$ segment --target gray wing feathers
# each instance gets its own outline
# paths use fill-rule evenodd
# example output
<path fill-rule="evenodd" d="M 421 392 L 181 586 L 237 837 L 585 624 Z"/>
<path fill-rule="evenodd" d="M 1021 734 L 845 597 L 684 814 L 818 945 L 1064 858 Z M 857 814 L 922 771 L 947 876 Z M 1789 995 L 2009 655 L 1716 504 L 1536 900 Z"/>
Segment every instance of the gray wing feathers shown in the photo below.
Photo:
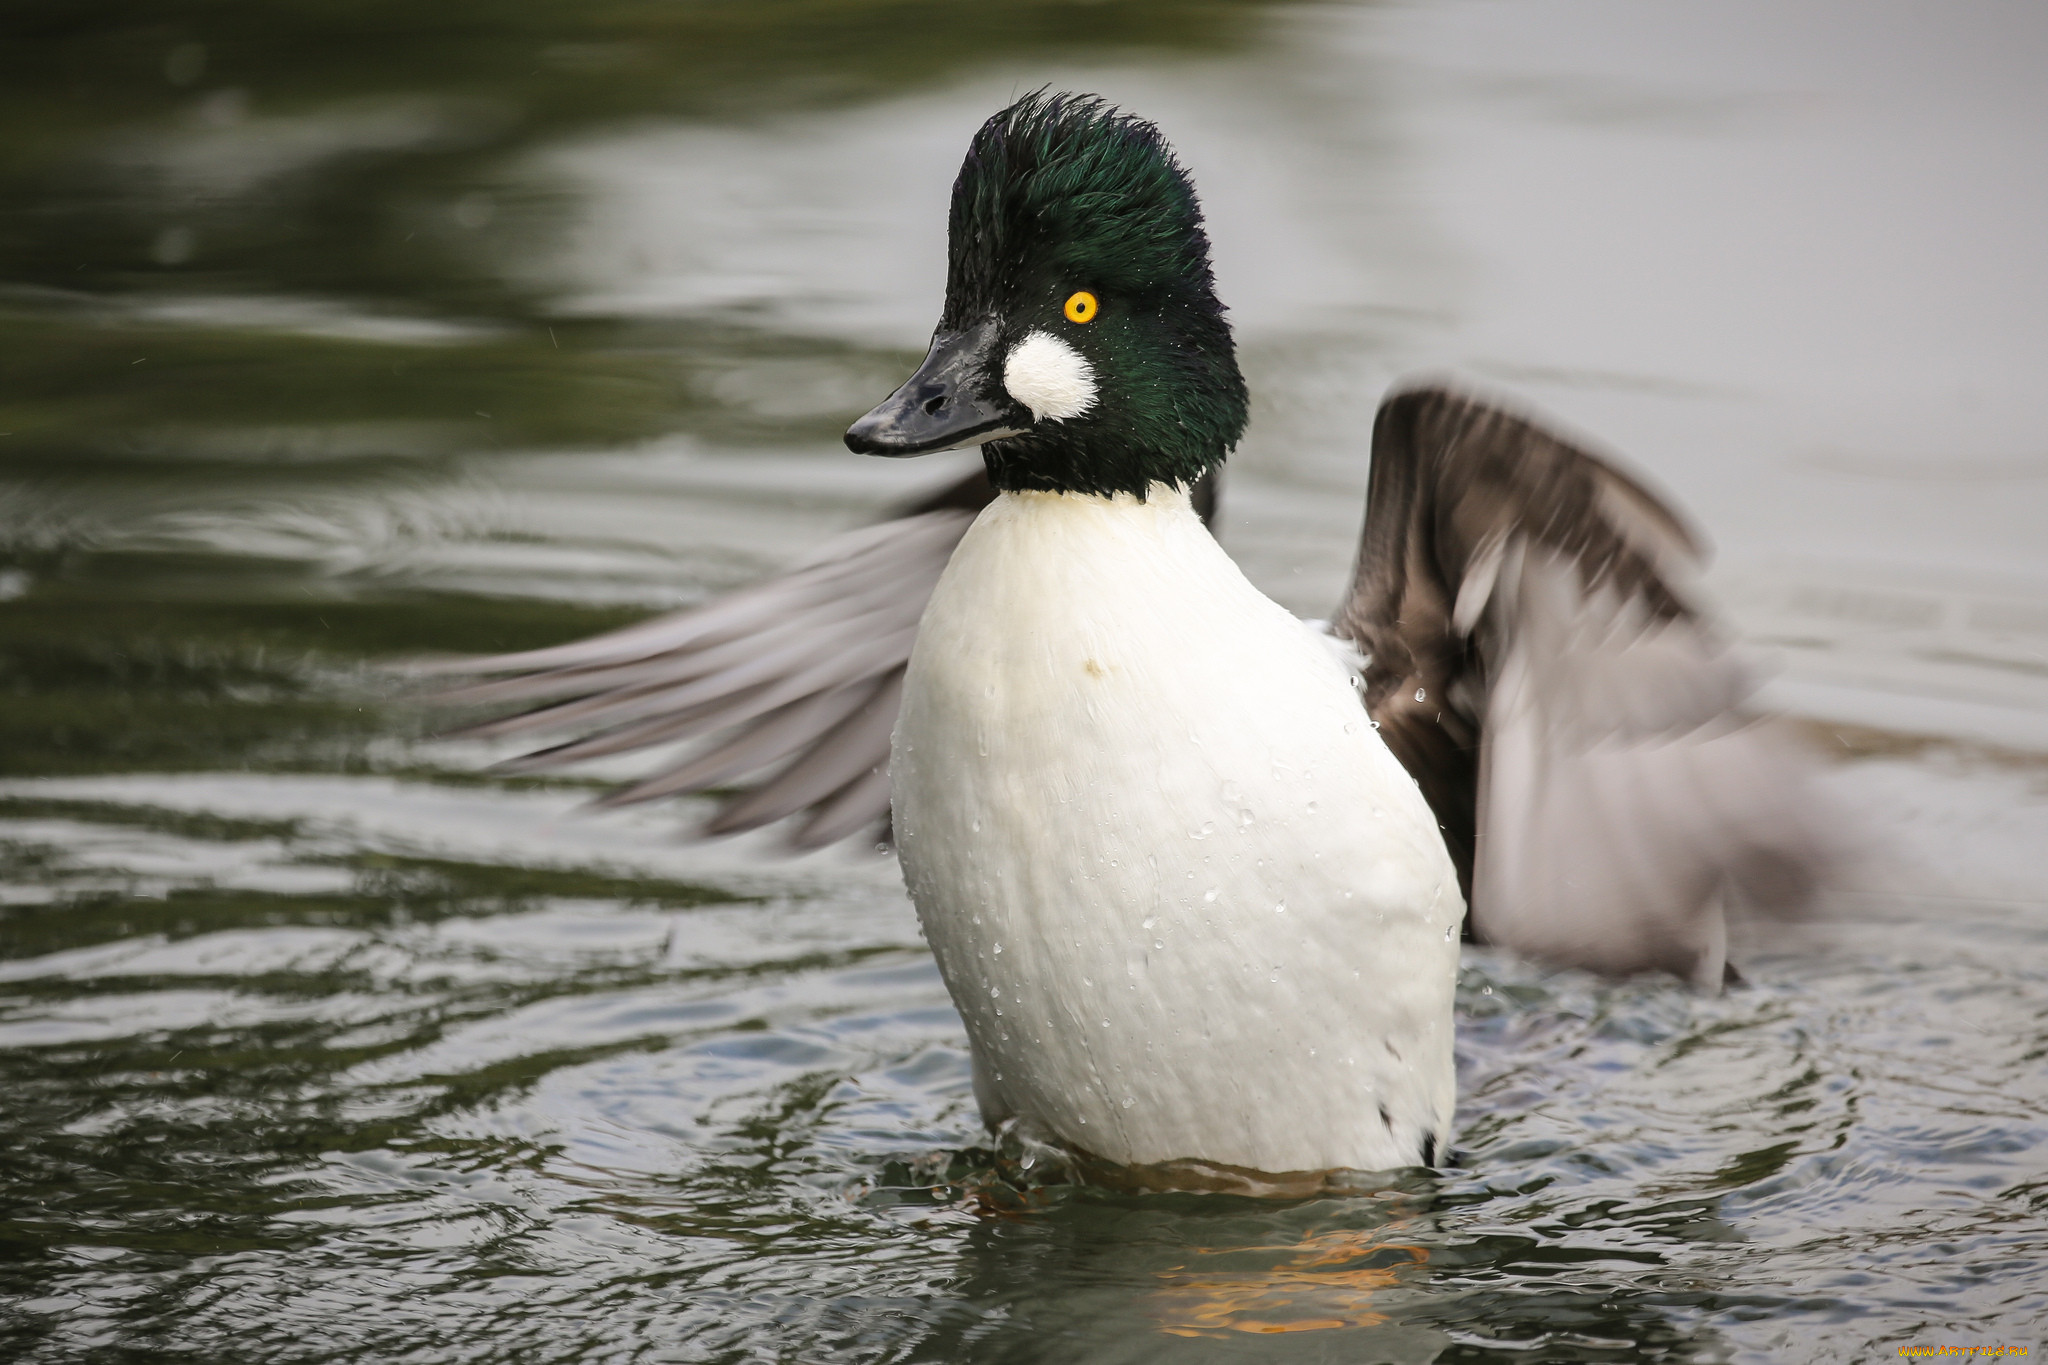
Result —
<path fill-rule="evenodd" d="M 850 685 L 814 695 L 781 707 L 731 735 L 728 739 L 674 766 L 608 796 L 602 804 L 622 805 L 706 789 L 759 771 L 787 755 L 811 745 L 850 714 L 874 699 L 879 683 L 865 679 Z"/>
<path fill-rule="evenodd" d="M 776 821 L 821 802 L 877 768 L 886 767 L 894 721 L 900 706 L 902 669 L 894 670 L 866 703 L 803 753 L 802 760 L 729 804 L 706 826 L 714 834 L 734 833 Z M 886 812 L 886 787 L 885 800 L 876 817 Z"/>
<path fill-rule="evenodd" d="M 545 672 L 643 660 L 689 647 L 745 638 L 761 629 L 763 621 L 779 620 L 790 607 L 854 602 L 879 606 L 899 597 L 904 565 L 924 563 L 936 556 L 941 570 L 974 512 L 947 507 L 877 523 L 835 536 L 782 574 L 741 589 L 704 605 L 568 644 L 481 659 L 454 659 L 422 665 L 421 672 L 462 675 L 519 674 L 529 683 Z"/>
<path fill-rule="evenodd" d="M 884 819 L 888 808 L 887 759 L 904 670 L 924 606 L 974 512 L 949 505 L 837 536 L 788 572 L 705 604 L 591 639 L 542 650 L 427 665 L 425 671 L 485 679 L 446 691 L 443 701 L 479 705 L 519 704 L 531 709 L 471 726 L 465 733 L 485 737 L 567 731 L 579 737 L 514 761 L 512 767 L 534 770 L 662 745 L 704 740 L 670 766 L 605 798 L 610 805 L 697 792 L 763 774 L 756 786 L 729 799 L 705 826 L 707 834 L 737 833 L 808 811 L 792 837 L 800 848 L 826 845 Z"/>
<path fill-rule="evenodd" d="M 1822 839 L 1799 755 L 1773 729 L 1741 717 L 1750 682 L 1738 660 L 1694 618 L 1659 619 L 1610 587 L 1584 593 L 1574 565 L 1526 542 L 1508 560 L 1476 636 L 1487 671 L 1477 801 L 1477 831 L 1471 902 L 1475 935 L 1543 960 L 1616 974 L 1661 969 L 1718 989 L 1726 966 L 1726 911 L 1732 901 L 1785 910 L 1808 894 Z"/>
<path fill-rule="evenodd" d="M 1351 595 L 1333 626 L 1367 653 L 1366 701 L 1384 736 L 1430 798 L 1467 887 L 1473 936 L 1555 963 L 1617 973 L 1661 969 L 1717 986 L 1726 950 L 1725 907 L 1736 902 L 1790 912 L 1813 891 L 1831 839 L 1799 752 L 1775 730 L 1741 715 L 1752 686 L 1747 671 L 1697 604 L 1693 581 L 1703 553 L 1699 537 L 1643 485 L 1577 446 L 1489 403 L 1437 387 L 1393 395 L 1376 422 L 1367 525 Z"/>

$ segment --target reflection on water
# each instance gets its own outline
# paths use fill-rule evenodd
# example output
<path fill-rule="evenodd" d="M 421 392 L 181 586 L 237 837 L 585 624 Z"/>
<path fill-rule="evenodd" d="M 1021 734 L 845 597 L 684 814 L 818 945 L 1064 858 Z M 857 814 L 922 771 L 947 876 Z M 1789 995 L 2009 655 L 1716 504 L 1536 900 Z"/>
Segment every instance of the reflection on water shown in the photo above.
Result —
<path fill-rule="evenodd" d="M 1585 3 L 1273 6 L 1179 1 L 644 5 L 478 6 L 16 7 L 0 50 L 0 1062 L 5 1074 L 0 1340 L 15 1358 L 64 1359 L 1091 1359 L 1840 1359 L 1917 1343 L 2033 1344 L 2048 1321 L 2048 879 L 2048 633 L 2040 363 L 2048 357 L 2048 191 L 2034 170 L 2048 32 L 2032 9 L 1730 6 L 1688 15 Z M 1658 982 L 1608 986 L 1473 954 L 1461 989 L 1458 1165 L 1389 1175 L 1370 1195 L 1285 1202 L 1108 1191 L 989 1141 L 973 1115 L 962 1034 L 886 857 L 858 848 L 784 861 L 768 839 L 678 843 L 683 811 L 583 814 L 592 781 L 501 778 L 394 694 L 382 660 L 550 643 L 733 585 L 957 466 L 847 458 L 836 432 L 914 359 L 936 306 L 943 195 L 967 131 L 1013 91 L 1047 81 L 1098 89 L 1165 123 L 1204 187 L 1259 406 L 1225 502 L 1224 538 L 1266 590 L 1303 612 L 1328 608 L 1356 534 L 1366 413 L 1392 374 L 1443 365 L 1509 386 L 1632 453 L 1724 546 L 1719 585 L 1740 627 L 1784 664 L 1776 690 L 1842 758 L 1835 785 L 1871 814 L 1867 872 L 1839 898 L 1848 922 L 1752 947 L 1749 988 L 1705 1001 Z"/>
<path fill-rule="evenodd" d="M 1609 988 L 1476 956 L 1461 989 L 1461 1164 L 1438 1178 L 1406 1172 L 1370 1196 L 1271 1205 L 1224 1196 L 1136 1196 L 1037 1180 L 982 1152 L 958 1025 L 885 860 L 844 853 L 783 865 L 739 844 L 702 852 L 662 840 L 663 816 L 575 820 L 575 794 L 312 776 L 215 776 L 50 781 L 6 805 L 8 1151 L 16 1189 L 34 1194 L 11 1215 L 16 1344 L 35 1358 L 73 1358 L 97 1342 L 243 1358 L 303 1349 L 352 1358 L 607 1358 L 640 1350 L 699 1356 L 870 1350 L 885 1358 L 1148 1359 L 1163 1332 L 1229 1354 L 1248 1339 L 1290 1358 L 1329 1359 L 1326 1332 L 1362 1333 L 1342 1358 L 1704 1356 L 1783 1343 L 1889 1340 L 1939 1306 L 1955 1329 L 2037 1320 L 2044 1134 L 2038 1089 L 2045 932 L 2035 902 L 1949 900 L 1940 924 L 1895 901 L 1826 953 L 1792 946 L 1753 960 L 1753 987 L 1710 1001 L 1655 982 Z M 1973 801 L 2004 807 L 2039 781 L 1890 760 L 1865 764 L 1859 780 L 1967 818 Z M 2043 835 L 2038 795 L 2029 826 L 2004 831 L 2006 847 Z"/>

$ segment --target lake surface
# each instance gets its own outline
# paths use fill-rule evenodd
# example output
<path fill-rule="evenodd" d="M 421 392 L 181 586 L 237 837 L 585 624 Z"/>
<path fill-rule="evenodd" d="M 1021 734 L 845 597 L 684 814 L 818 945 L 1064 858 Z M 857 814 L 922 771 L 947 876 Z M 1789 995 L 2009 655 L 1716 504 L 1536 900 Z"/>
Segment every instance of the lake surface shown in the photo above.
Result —
<path fill-rule="evenodd" d="M 1263 5 L 1185 0 L 691 4 L 456 0 L 437 6 L 232 0 L 196 8 L 41 2 L 0 18 L 0 1356 L 28 1361 L 1418 1361 L 1862 1361 L 1914 1346 L 2048 1345 L 2048 252 L 2048 10 L 2021 3 Z M 1098 91 L 1164 125 L 1202 188 L 1256 403 L 1226 490 L 1221 536 L 1263 589 L 1307 615 L 1332 606 L 1357 534 L 1371 408 L 1395 376 L 1444 371 L 1504 390 L 1623 452 L 1690 511 L 1721 549 L 1712 584 L 1858 820 L 1859 858 L 1817 923 L 1746 946 L 1747 986 L 1710 1000 L 1662 980 L 1613 985 L 1469 950 L 1460 991 L 1461 1113 L 1451 1167 L 1389 1174 L 1371 1194 L 1297 1202 L 1116 1193 L 990 1147 L 970 1100 L 965 1041 L 886 853 L 866 843 L 789 860 L 769 834 L 704 845 L 683 837 L 702 808 L 584 809 L 628 764 L 552 781 L 504 776 L 393 676 L 394 660 L 567 640 L 740 584 L 964 466 L 849 457 L 837 433 L 913 366 L 939 305 L 945 192 L 973 126 L 1016 93 L 1043 84 Z"/>

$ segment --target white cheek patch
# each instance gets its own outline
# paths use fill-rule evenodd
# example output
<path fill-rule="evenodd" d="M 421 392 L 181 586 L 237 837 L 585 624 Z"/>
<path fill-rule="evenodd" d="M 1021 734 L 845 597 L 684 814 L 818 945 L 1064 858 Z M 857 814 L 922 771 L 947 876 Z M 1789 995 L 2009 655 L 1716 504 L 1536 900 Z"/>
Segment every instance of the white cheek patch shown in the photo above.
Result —
<path fill-rule="evenodd" d="M 1014 399 L 1032 411 L 1034 421 L 1061 420 L 1082 415 L 1093 407 L 1096 397 L 1095 373 L 1090 363 L 1067 342 L 1047 332 L 1034 330 L 1015 346 L 1006 358 L 1003 374 L 1005 388 Z"/>

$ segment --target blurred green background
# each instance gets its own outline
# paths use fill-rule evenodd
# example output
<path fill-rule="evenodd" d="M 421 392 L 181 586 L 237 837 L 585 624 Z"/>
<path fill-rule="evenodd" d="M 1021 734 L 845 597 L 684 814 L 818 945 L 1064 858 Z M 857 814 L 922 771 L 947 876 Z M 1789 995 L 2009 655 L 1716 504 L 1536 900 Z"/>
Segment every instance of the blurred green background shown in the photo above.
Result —
<path fill-rule="evenodd" d="M 1225 3 L 714 3 L 478 4 L 319 3 L 11 5 L 0 19 L 0 502 L 0 772 L 23 774 L 203 767 L 361 765 L 364 740 L 408 727 L 342 674 L 364 657 L 519 647 L 619 622 L 619 607 L 425 591 L 417 581 L 366 581 L 234 533 L 235 509 L 296 499 L 321 508 L 364 491 L 446 480 L 498 452 L 607 448 L 679 433 L 729 445 L 830 445 L 846 416 L 834 405 L 751 403 L 718 378 L 750 363 L 804 363 L 853 394 L 888 385 L 905 349 L 790 336 L 734 307 L 656 318 L 558 314 L 556 294 L 512 267 L 522 251 L 561 233 L 577 208 L 566 189 L 520 172 L 530 152 L 615 123 L 675 120 L 736 124 L 905 96 L 993 62 L 1158 51 L 1226 51 L 1253 40 L 1259 7 Z"/>

